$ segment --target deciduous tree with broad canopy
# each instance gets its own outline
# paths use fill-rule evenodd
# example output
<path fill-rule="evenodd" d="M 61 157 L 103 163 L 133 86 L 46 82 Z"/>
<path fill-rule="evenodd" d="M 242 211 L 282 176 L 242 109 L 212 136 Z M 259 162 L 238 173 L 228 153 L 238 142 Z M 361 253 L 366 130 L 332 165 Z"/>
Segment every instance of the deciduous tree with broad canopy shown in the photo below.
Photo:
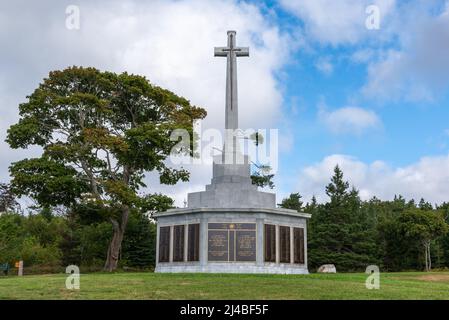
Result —
<path fill-rule="evenodd" d="M 34 144 L 43 148 L 41 157 L 21 160 L 10 165 L 11 184 L 15 194 L 33 197 L 42 207 L 63 205 L 72 209 L 79 205 L 90 203 L 103 212 L 112 225 L 113 235 L 108 249 L 105 270 L 111 271 L 116 269 L 130 210 L 151 208 L 160 196 L 142 195 L 138 190 L 145 186 L 143 179 L 146 172 L 158 172 L 162 184 L 176 184 L 179 180 L 188 181 L 189 173 L 182 168 L 176 169 L 169 166 L 166 161 L 171 152 L 193 155 L 193 143 L 187 148 L 176 148 L 177 141 L 171 141 L 170 134 L 174 129 L 186 129 L 194 141 L 192 124 L 194 120 L 205 118 L 205 109 L 190 105 L 189 101 L 151 83 L 145 77 L 124 73 L 102 72 L 94 68 L 71 67 L 61 71 L 53 71 L 20 106 L 20 121 L 9 128 L 7 141 L 12 148 L 26 148 Z"/>
<path fill-rule="evenodd" d="M 408 209 L 399 215 L 396 221 L 397 232 L 401 235 L 401 238 L 407 239 L 411 242 L 416 241 L 420 243 L 424 251 L 425 270 L 430 271 L 432 266 L 431 253 L 431 246 L 432 240 L 434 240 L 441 236 L 445 235 L 448 231 L 448 227 L 441 212 L 436 212 L 426 209 L 428 208 L 419 209 L 413 208 L 415 209 Z"/>

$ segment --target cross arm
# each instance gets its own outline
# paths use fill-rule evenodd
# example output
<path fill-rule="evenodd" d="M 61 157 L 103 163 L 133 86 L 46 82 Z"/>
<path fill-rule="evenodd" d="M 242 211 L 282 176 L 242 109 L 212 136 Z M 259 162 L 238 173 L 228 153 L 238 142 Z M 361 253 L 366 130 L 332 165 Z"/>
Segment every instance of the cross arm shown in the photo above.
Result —
<path fill-rule="evenodd" d="M 226 57 L 229 51 L 230 50 L 226 47 L 215 47 L 214 50 L 214 56 L 225 57 Z"/>
<path fill-rule="evenodd" d="M 237 47 L 236 49 L 235 47 L 235 52 L 237 57 L 248 57 L 249 55 L 249 47 Z"/>

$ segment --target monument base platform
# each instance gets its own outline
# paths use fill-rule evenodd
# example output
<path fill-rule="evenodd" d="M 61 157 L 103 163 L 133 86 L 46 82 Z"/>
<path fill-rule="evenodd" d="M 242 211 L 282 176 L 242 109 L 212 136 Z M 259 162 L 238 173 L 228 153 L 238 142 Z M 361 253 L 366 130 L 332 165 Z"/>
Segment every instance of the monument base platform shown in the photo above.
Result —
<path fill-rule="evenodd" d="M 308 269 L 303 266 L 277 265 L 275 264 L 267 264 L 260 266 L 248 263 L 232 263 L 232 265 L 220 263 L 209 263 L 205 266 L 196 265 L 187 263 L 174 265 L 167 264 L 167 265 L 161 263 L 156 267 L 155 272 L 166 273 L 228 273 L 251 274 L 309 274 Z"/>
<path fill-rule="evenodd" d="M 154 215 L 158 222 L 157 227 L 157 233 L 156 272 L 191 273 L 251 273 L 274 274 L 308 274 L 307 263 L 307 226 L 306 221 L 311 215 L 287 209 L 271 208 L 187 208 L 170 210 Z"/>

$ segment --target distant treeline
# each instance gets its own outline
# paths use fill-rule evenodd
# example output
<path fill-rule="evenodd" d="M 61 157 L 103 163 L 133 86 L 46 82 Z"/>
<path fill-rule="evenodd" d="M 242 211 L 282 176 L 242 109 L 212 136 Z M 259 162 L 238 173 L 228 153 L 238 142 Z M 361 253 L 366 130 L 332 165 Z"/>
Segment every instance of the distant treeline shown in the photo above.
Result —
<path fill-rule="evenodd" d="M 107 249 L 113 232 L 110 223 L 106 221 L 100 221 L 91 215 L 91 219 L 82 218 L 77 214 L 53 215 L 49 210 L 45 209 L 36 214 L 25 215 L 11 212 L 0 214 L 0 264 L 8 262 L 13 266 L 15 261 L 23 260 L 25 267 L 33 272 L 53 272 L 62 270 L 67 266 L 73 264 L 81 266 L 81 270 L 102 270 L 106 259 Z M 137 212 L 133 212 L 130 217 L 122 247 L 120 265 L 123 268 L 151 269 L 154 265 L 155 253 L 156 225 L 149 220 L 147 216 Z"/>
<path fill-rule="evenodd" d="M 418 203 L 413 200 L 408 201 L 401 196 L 395 196 L 394 201 L 383 201 L 374 197 L 367 201 L 362 201 L 357 190 L 344 180 L 342 171 L 336 166 L 331 182 L 326 186 L 326 192 L 329 197 L 328 203 L 318 203 L 314 197 L 311 202 L 303 204 L 301 194 L 293 193 L 283 201 L 279 206 L 313 214 L 308 225 L 308 260 L 309 270 L 313 272 L 322 264 L 331 263 L 335 264 L 338 271 L 364 271 L 367 265 L 376 264 L 384 271 L 420 270 L 449 267 L 449 202 L 434 206 L 422 199 Z M 0 215 L 0 264 L 7 262 L 13 265 L 14 261 L 23 260 L 26 267 L 35 267 L 39 270 L 60 270 L 69 264 L 75 264 L 87 270 L 100 270 L 105 262 L 107 249 L 112 236 L 111 224 L 93 208 L 86 206 L 77 208 L 77 212 L 66 212 L 48 208 L 44 208 L 27 214 L 19 213 L 12 195 L 7 192 L 8 188 L 4 185 L 3 191 L 0 196 L 0 209 L 7 211 Z M 151 269 L 155 264 L 156 226 L 146 214 L 136 211 L 132 211 L 121 251 L 120 264 L 121 268 L 140 268 Z"/>
<path fill-rule="evenodd" d="M 379 266 L 382 271 L 421 270 L 428 270 L 432 267 L 441 268 L 449 267 L 449 202 L 434 206 L 422 199 L 418 202 L 412 200 L 408 201 L 401 196 L 395 196 L 393 201 L 383 201 L 374 197 L 367 201 L 361 201 L 358 190 L 354 187 L 350 188 L 349 183 L 345 181 L 341 169 L 337 166 L 334 170 L 334 174 L 326 188 L 326 193 L 329 197 L 329 201 L 321 204 L 317 203 L 314 197 L 310 203 L 304 204 L 301 200 L 301 195 L 295 192 L 281 202 L 280 206 L 312 214 L 308 227 L 309 271 L 315 271 L 320 265 L 330 263 L 335 264 L 338 271 L 364 271 L 367 266 L 373 264 Z"/>

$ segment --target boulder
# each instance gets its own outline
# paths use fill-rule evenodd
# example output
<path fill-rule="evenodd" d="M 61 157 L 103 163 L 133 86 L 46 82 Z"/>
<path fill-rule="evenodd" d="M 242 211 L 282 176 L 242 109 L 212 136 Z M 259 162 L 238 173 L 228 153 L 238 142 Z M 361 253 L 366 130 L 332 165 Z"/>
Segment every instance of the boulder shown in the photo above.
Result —
<path fill-rule="evenodd" d="M 336 268 L 334 264 L 326 264 L 321 266 L 320 266 L 317 271 L 319 273 L 336 273 Z"/>

